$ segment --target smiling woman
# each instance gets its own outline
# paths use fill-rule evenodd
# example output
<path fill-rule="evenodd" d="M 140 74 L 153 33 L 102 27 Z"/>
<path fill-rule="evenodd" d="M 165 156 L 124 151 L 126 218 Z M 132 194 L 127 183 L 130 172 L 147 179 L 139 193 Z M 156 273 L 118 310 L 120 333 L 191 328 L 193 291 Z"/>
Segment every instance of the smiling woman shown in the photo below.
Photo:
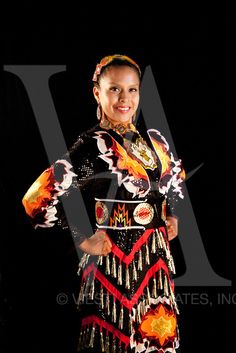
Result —
<path fill-rule="evenodd" d="M 94 89 L 93 91 L 99 107 L 104 114 L 101 120 L 104 120 L 105 115 L 113 124 L 122 123 L 127 124 L 132 122 L 132 117 L 134 116 L 139 104 L 139 99 L 140 79 L 139 72 L 132 67 L 135 65 L 129 66 L 119 64 L 122 62 L 118 59 L 112 61 L 112 64 L 107 65 L 100 75 L 99 80 L 95 81 Z"/>
<path fill-rule="evenodd" d="M 129 57 L 121 55 L 113 55 L 103 58 L 96 68 L 93 77 L 94 86 L 93 93 L 98 104 L 97 111 L 98 123 L 89 130 L 81 134 L 67 154 L 43 172 L 24 196 L 23 204 L 35 228 L 42 227 L 46 229 L 53 227 L 59 227 L 73 237 L 77 246 L 83 253 L 78 270 L 80 289 L 77 303 L 81 320 L 78 335 L 78 351 L 83 352 L 133 353 L 150 352 L 178 352 L 179 336 L 177 317 L 179 313 L 174 293 L 174 284 L 172 275 L 176 272 L 168 241 L 177 236 L 178 222 L 174 212 L 175 202 L 183 197 L 181 185 L 185 177 L 181 161 L 174 158 L 165 139 L 158 130 L 152 129 L 140 133 L 133 124 L 135 115 L 139 104 L 141 74 L 139 66 Z M 77 193 L 81 193 L 93 230 L 92 235 L 80 214 L 83 204 L 75 204 Z M 64 212 L 64 204 L 70 207 L 69 219 Z"/>

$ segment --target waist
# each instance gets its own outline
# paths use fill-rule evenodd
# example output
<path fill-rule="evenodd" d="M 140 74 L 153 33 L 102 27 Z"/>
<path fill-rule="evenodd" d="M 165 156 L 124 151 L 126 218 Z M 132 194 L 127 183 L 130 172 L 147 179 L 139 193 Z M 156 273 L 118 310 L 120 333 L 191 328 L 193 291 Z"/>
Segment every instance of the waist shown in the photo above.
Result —
<path fill-rule="evenodd" d="M 105 199 L 95 198 L 95 212 L 96 224 L 97 228 L 104 229 L 114 229 L 118 230 L 127 229 L 141 229 L 156 228 L 165 225 L 166 215 L 166 200 L 161 198 L 159 202 L 152 200 L 127 200 Z"/>

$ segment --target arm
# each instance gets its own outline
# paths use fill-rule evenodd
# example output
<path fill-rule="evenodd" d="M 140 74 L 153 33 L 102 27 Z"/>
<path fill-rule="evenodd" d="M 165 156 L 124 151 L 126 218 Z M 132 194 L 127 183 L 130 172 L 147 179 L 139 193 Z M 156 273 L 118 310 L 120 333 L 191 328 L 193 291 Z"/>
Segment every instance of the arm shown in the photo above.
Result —
<path fill-rule="evenodd" d="M 169 146 L 165 138 L 161 134 L 158 130 L 153 129 L 149 130 L 149 135 L 156 153 L 159 159 L 160 178 L 159 183 L 159 191 L 166 196 L 166 213 L 168 236 L 170 240 L 177 236 L 178 232 L 178 218 L 176 214 L 176 207 L 180 199 L 184 199 L 182 184 L 185 178 L 185 173 L 184 169 L 182 165 L 182 161 L 174 157 L 173 153 L 169 151 Z"/>
<path fill-rule="evenodd" d="M 104 231 L 98 231 L 93 235 L 87 212 L 94 212 L 91 191 L 91 187 L 94 183 L 94 175 L 93 158 L 89 151 L 91 151 L 91 146 L 80 137 L 68 153 L 62 159 L 58 160 L 41 174 L 28 190 L 24 196 L 22 202 L 26 212 L 34 228 L 47 228 L 59 229 L 67 232 L 72 235 L 77 246 L 83 251 L 96 255 L 105 255 L 110 250 L 111 246 L 109 239 Z M 87 209 L 83 206 L 85 200 Z M 72 161 L 74 166 L 74 171 L 72 165 Z"/>
<path fill-rule="evenodd" d="M 166 211 L 167 225 L 168 239 L 171 240 L 175 238 L 178 234 L 178 218 L 176 210 L 179 200 L 184 198 L 183 189 L 182 184 L 185 179 L 185 172 L 181 160 L 175 159 L 172 153 L 170 153 L 170 156 L 172 168 L 172 176 L 170 186 L 167 193 L 167 204 Z"/>

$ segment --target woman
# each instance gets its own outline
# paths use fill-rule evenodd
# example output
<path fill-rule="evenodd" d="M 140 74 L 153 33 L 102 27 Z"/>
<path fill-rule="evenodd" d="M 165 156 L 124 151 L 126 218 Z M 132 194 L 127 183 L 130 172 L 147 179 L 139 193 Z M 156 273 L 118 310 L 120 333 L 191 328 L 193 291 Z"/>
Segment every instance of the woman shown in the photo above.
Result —
<path fill-rule="evenodd" d="M 76 142 L 67 154 L 42 173 L 23 198 L 23 204 L 35 228 L 40 227 L 59 227 L 72 234 L 78 247 L 82 250 L 83 255 L 79 264 L 80 292 L 77 300 L 81 318 L 78 347 L 80 352 L 175 352 L 179 346 L 179 336 L 176 316 L 178 310 L 174 294 L 174 286 L 172 275 L 175 270 L 168 242 L 177 235 L 178 224 L 173 212 L 175 200 L 183 197 L 181 185 L 185 175 L 180 161 L 174 158 L 165 139 L 159 131 L 153 129 L 139 133 L 133 124 L 139 102 L 141 73 L 138 65 L 128 57 L 120 54 L 104 57 L 96 67 L 93 78 L 94 85 L 93 92 L 98 105 L 97 116 L 99 123 L 89 130 L 81 134 Z M 75 201 L 80 192 L 85 205 L 93 234 L 82 216 L 83 202 L 78 205 Z M 69 216 L 65 215 L 66 208 L 69 212 Z"/>

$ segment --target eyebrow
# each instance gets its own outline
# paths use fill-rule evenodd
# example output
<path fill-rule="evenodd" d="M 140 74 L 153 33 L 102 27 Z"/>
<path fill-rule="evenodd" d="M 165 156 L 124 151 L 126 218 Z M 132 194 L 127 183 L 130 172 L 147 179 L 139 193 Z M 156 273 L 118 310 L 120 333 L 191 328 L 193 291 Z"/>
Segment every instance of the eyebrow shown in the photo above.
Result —
<path fill-rule="evenodd" d="M 109 82 L 109 84 L 117 85 L 121 85 L 119 83 L 115 82 Z M 131 86 L 140 85 L 138 84 L 140 83 L 133 83 L 128 86 Z"/>

